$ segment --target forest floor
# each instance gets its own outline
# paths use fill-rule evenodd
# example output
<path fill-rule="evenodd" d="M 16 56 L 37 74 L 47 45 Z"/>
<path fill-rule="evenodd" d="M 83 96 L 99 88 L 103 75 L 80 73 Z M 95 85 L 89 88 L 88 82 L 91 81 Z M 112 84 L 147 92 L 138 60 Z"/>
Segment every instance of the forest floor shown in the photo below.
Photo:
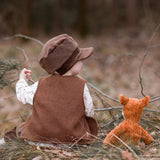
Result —
<path fill-rule="evenodd" d="M 139 81 L 139 71 L 142 60 L 152 34 L 147 32 L 143 32 L 139 34 L 130 34 L 121 32 L 113 35 L 109 34 L 105 36 L 90 36 L 85 39 L 81 39 L 75 35 L 75 38 L 78 42 L 80 47 L 94 46 L 94 54 L 89 59 L 84 61 L 83 69 L 81 73 L 82 77 L 109 96 L 117 100 L 119 99 L 119 95 L 123 93 L 126 97 L 143 98 Z M 0 146 L 0 159 L 4 160 L 11 159 L 31 159 L 36 158 L 33 160 L 44 159 L 101 159 L 105 160 L 116 159 L 124 159 L 128 160 L 135 159 L 160 159 L 160 107 L 158 99 L 146 107 L 153 110 L 153 112 L 144 110 L 139 124 L 153 136 L 155 141 L 152 144 L 145 146 L 142 141 L 138 146 L 124 144 L 120 147 L 114 146 L 104 146 L 102 142 L 106 135 L 123 120 L 121 109 L 117 110 L 95 112 L 95 118 L 97 119 L 100 129 L 96 142 L 88 146 L 79 146 L 75 148 L 70 148 L 69 146 L 62 150 L 61 148 L 47 149 L 31 146 L 23 142 L 18 141 L 10 142 Z M 22 104 L 17 100 L 15 92 L 15 82 L 10 85 L 0 89 L 0 137 L 3 137 L 4 132 L 12 128 L 16 125 L 27 119 L 31 113 L 31 106 Z M 18 47 L 25 49 L 25 53 L 27 54 L 32 72 L 32 79 L 36 81 L 42 76 L 48 75 L 39 67 L 38 61 L 38 57 L 41 50 L 41 46 L 33 41 L 20 41 L 20 37 L 9 41 L 0 41 L 0 59 L 15 59 L 21 63 L 21 68 L 25 67 L 28 68 L 28 65 L 21 50 L 15 49 Z M 142 66 L 142 76 L 143 80 L 144 94 L 148 95 L 152 97 L 160 95 L 160 58 L 159 47 L 150 48 Z M 119 103 L 105 97 L 94 89 L 89 87 L 95 108 L 104 108 L 119 106 Z M 15 70 L 7 73 L 5 78 L 11 80 L 18 80 L 19 71 Z M 160 45 L 159 36 L 160 32 L 156 34 L 152 41 L 151 45 Z M 41 38 L 44 42 L 48 39 L 46 38 Z"/>

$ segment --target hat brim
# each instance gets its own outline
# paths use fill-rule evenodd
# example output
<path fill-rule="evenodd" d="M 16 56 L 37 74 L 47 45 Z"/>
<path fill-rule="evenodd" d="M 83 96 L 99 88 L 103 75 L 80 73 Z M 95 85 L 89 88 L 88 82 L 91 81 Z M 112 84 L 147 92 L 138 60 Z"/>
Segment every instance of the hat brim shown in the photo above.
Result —
<path fill-rule="evenodd" d="M 93 48 L 91 47 L 87 48 L 79 48 L 79 50 L 75 50 L 79 52 L 74 52 L 77 54 L 72 54 L 71 58 L 70 56 L 68 60 L 67 59 L 67 64 L 65 61 L 65 68 L 63 64 L 62 68 L 58 69 L 57 72 L 61 75 L 65 74 L 68 70 L 69 70 L 79 61 L 84 60 L 91 56 L 93 52 Z"/>
<path fill-rule="evenodd" d="M 82 60 L 86 59 L 92 55 L 93 51 L 93 47 L 88 47 L 90 48 L 80 48 L 80 54 L 78 59 L 79 61 Z"/>

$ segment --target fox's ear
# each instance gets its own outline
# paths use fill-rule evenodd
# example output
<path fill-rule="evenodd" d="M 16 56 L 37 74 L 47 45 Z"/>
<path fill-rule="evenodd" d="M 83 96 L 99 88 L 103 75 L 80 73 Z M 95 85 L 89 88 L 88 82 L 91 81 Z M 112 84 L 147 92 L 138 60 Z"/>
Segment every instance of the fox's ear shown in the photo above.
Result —
<path fill-rule="evenodd" d="M 129 98 L 125 97 L 123 96 L 125 95 L 120 95 L 119 98 L 119 100 L 122 105 L 126 105 L 129 100 Z"/>
<path fill-rule="evenodd" d="M 147 96 L 142 99 L 141 100 L 142 106 L 144 107 L 148 104 L 150 99 L 149 96 Z"/>

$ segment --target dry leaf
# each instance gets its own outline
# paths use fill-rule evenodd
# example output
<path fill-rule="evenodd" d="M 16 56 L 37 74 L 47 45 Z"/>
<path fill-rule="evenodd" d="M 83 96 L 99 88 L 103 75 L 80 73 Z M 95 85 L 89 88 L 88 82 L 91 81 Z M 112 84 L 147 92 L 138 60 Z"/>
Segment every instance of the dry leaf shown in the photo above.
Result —
<path fill-rule="evenodd" d="M 121 151 L 121 155 L 123 159 L 128 160 L 134 160 L 133 155 L 132 157 L 132 153 L 128 152 L 128 150 L 124 150 L 126 151 Z"/>
<path fill-rule="evenodd" d="M 61 150 L 48 150 L 46 149 L 43 151 L 48 152 L 49 152 L 57 155 L 61 157 L 73 157 L 78 156 L 74 153 Z"/>
<path fill-rule="evenodd" d="M 40 146 L 37 146 L 37 150 L 41 150 Z"/>
<path fill-rule="evenodd" d="M 38 156 L 32 159 L 33 160 L 42 160 L 42 157 L 40 156 Z"/>

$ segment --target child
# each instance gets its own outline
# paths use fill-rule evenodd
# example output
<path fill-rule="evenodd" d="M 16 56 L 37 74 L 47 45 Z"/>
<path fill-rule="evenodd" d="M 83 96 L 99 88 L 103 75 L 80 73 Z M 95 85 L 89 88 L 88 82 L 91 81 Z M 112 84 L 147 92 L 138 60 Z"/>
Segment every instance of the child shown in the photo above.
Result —
<path fill-rule="evenodd" d="M 40 146 L 45 146 L 57 144 L 85 144 L 89 143 L 93 141 L 95 136 L 97 136 L 98 128 L 96 121 L 93 117 L 93 105 L 92 100 L 90 95 L 85 81 L 77 77 L 81 70 L 82 66 L 82 61 L 90 56 L 93 52 L 93 48 L 79 48 L 77 44 L 74 39 L 66 34 L 62 34 L 53 38 L 47 42 L 44 46 L 40 55 L 39 62 L 42 68 L 46 70 L 51 76 L 40 78 L 40 80 L 29 86 L 27 83 L 31 78 L 31 70 L 23 69 L 20 74 L 20 78 L 16 85 L 16 92 L 18 100 L 25 104 L 28 103 L 33 105 L 33 109 L 32 114 L 29 118 L 23 125 L 15 127 L 14 129 L 10 131 L 5 134 L 5 139 L 9 138 L 18 137 L 32 144 Z"/>

